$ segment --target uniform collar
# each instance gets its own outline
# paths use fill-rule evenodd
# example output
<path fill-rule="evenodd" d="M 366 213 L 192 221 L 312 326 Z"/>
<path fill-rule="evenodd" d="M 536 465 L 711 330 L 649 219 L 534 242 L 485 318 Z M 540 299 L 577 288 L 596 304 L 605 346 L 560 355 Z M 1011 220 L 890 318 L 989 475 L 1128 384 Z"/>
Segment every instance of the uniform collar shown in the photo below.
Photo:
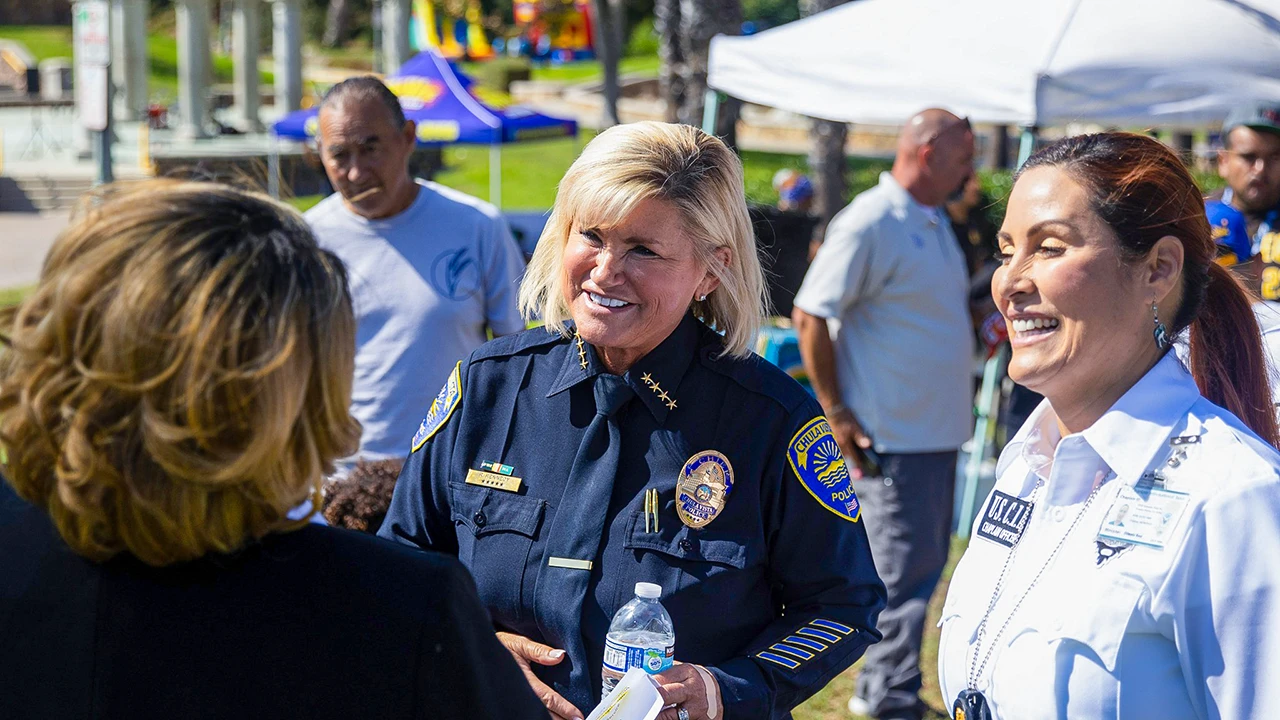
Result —
<path fill-rule="evenodd" d="M 1169 352 L 1094 424 L 1082 432 L 1058 440 L 1057 417 L 1047 399 L 1041 403 L 1006 447 L 997 470 L 1001 475 L 1013 458 L 1022 457 L 1031 471 L 1026 480 L 1027 485 L 1034 481 L 1035 461 L 1047 451 L 1055 456 L 1065 441 L 1074 444 L 1082 440 L 1107 468 L 1127 484 L 1135 483 L 1158 457 L 1171 434 L 1191 407 L 1201 396 L 1193 378 L 1174 353 Z"/>
<path fill-rule="evenodd" d="M 575 327 L 571 325 L 568 329 L 572 331 L 565 354 L 561 370 L 546 397 L 551 397 L 595 376 L 608 372 L 593 347 L 578 336 Z"/>
<path fill-rule="evenodd" d="M 1201 395 L 1194 379 L 1175 354 L 1170 352 L 1166 354 L 1143 378 L 1125 393 L 1106 414 L 1081 434 L 1115 473 L 1127 483 L 1136 482 L 1157 457 L 1175 428 Z"/>
<path fill-rule="evenodd" d="M 659 423 L 663 422 L 670 411 L 679 407 L 679 397 L 673 392 L 679 386 L 697 351 L 700 321 L 690 313 L 686 313 L 677 328 L 652 351 L 636 362 L 623 377 L 641 401 Z M 561 372 L 546 397 L 550 397 L 590 378 L 608 372 L 595 350 L 588 342 L 579 343 L 576 335 L 570 339 Z"/>

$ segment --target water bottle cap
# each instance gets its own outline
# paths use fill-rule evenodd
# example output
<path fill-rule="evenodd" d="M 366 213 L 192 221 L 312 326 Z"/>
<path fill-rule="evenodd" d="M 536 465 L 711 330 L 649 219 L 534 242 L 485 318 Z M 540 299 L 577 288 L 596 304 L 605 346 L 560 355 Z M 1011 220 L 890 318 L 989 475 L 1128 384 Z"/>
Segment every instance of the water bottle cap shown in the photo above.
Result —
<path fill-rule="evenodd" d="M 644 582 L 640 582 L 635 585 L 635 594 L 639 597 L 649 599 L 656 599 L 661 597 L 662 592 L 662 588 L 659 584 Z"/>

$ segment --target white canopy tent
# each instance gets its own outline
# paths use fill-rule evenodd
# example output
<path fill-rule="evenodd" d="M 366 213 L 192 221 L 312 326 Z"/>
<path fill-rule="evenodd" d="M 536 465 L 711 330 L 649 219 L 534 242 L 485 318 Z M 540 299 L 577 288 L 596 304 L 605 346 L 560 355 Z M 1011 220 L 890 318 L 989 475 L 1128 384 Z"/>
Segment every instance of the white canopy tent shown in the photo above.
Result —
<path fill-rule="evenodd" d="M 744 100 L 829 120 L 896 125 L 923 107 L 943 106 L 976 122 L 1046 127 L 1084 121 L 1116 126 L 1206 127 L 1222 122 L 1230 106 L 1249 100 L 1280 100 L 1280 0 L 860 0 L 750 37 L 716 37 L 711 44 L 708 82 L 712 88 Z"/>

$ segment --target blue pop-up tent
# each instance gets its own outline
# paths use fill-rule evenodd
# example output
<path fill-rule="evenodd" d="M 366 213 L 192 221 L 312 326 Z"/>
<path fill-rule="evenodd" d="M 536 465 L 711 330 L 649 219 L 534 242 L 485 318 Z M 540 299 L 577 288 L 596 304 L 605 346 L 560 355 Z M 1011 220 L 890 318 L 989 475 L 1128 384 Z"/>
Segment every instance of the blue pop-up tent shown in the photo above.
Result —
<path fill-rule="evenodd" d="M 480 99 L 472 80 L 460 72 L 432 48 L 415 56 L 383 81 L 398 97 L 407 119 L 416 122 L 418 142 L 424 146 L 456 143 L 485 144 L 490 146 L 490 176 L 491 202 L 500 206 L 501 145 L 510 142 L 577 136 L 577 121 L 548 116 L 525 107 Z M 313 108 L 291 113 L 274 124 L 273 131 L 277 137 L 302 141 L 315 138 L 318 110 Z"/>

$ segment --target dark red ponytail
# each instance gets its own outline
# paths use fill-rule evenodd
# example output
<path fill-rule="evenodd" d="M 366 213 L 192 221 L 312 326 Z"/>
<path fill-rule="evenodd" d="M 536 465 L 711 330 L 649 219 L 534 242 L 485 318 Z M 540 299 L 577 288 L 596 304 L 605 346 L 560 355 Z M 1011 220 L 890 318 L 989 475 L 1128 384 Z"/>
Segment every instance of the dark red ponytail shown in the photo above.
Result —
<path fill-rule="evenodd" d="M 1090 191 L 1094 210 L 1115 231 L 1123 255 L 1134 260 L 1145 257 L 1158 240 L 1169 235 L 1181 240 L 1184 250 L 1181 303 L 1169 329 L 1175 334 L 1190 327 L 1191 371 L 1203 396 L 1238 416 L 1252 430 L 1273 446 L 1280 442 L 1260 330 L 1252 306 L 1253 298 L 1232 273 L 1215 263 L 1216 249 L 1205 213 L 1203 200 L 1195 181 L 1176 154 L 1152 137 L 1128 133 L 1102 133 L 1066 138 L 1035 153 L 1017 174 L 1041 165 L 1061 167 Z"/>
<path fill-rule="evenodd" d="M 1279 435 L 1268 376 L 1267 362 L 1259 328 L 1252 306 L 1253 299 L 1234 274 L 1216 263 L 1210 262 L 1208 272 L 1208 287 L 1201 310 L 1190 326 L 1191 370 L 1203 395 L 1216 404 L 1228 409 L 1270 444 L 1277 445 Z"/>

